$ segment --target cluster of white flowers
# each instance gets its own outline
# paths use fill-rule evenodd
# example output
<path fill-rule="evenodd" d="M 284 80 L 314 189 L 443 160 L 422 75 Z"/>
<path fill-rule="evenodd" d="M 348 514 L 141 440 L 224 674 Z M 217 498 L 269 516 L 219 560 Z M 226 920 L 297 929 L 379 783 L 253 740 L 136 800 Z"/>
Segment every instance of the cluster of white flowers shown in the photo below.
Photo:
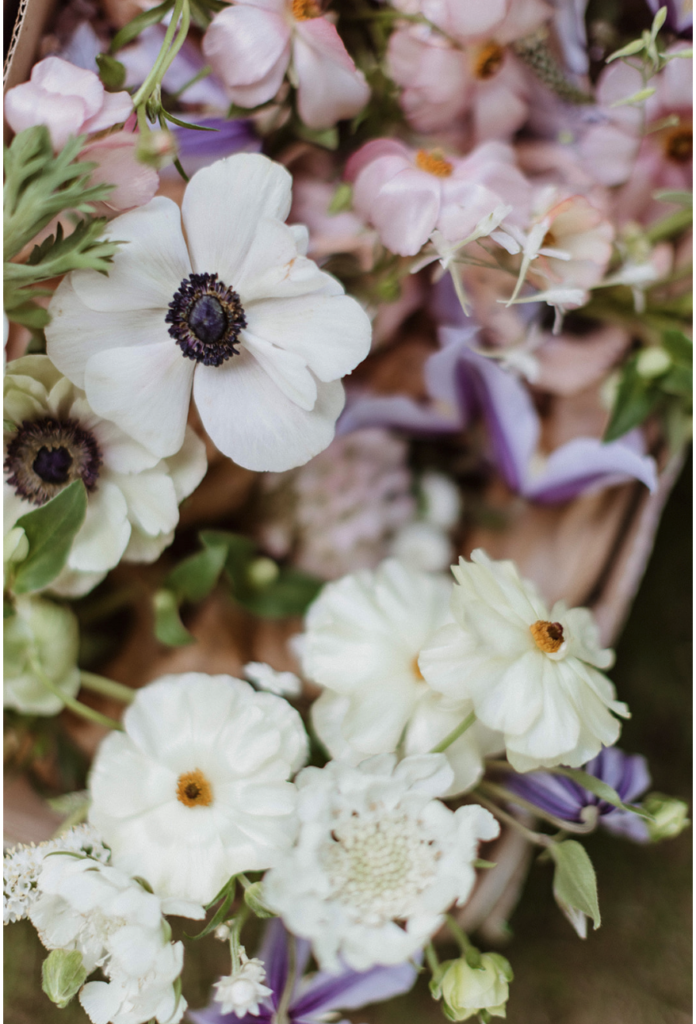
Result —
<path fill-rule="evenodd" d="M 263 984 L 266 976 L 266 968 L 259 958 L 249 958 L 244 950 L 240 951 L 240 966 L 229 975 L 222 977 L 215 985 L 215 1002 L 221 1004 L 220 1011 L 223 1015 L 233 1013 L 240 1018 L 249 1013 L 255 1016 L 259 1013 L 259 1002 L 271 995 L 272 990 Z"/>

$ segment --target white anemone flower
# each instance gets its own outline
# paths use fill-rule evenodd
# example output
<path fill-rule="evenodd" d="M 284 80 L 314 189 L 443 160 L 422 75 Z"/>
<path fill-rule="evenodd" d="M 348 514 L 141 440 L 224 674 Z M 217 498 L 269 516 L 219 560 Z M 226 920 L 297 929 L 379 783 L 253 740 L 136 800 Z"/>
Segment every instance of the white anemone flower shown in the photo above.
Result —
<path fill-rule="evenodd" d="M 298 775 L 300 831 L 296 845 L 264 878 L 264 900 L 281 915 L 290 931 L 312 941 L 314 954 L 322 969 L 338 973 L 342 961 L 360 972 L 376 966 L 403 963 L 426 943 L 443 922 L 443 915 L 454 902 L 461 906 L 467 899 L 475 881 L 474 867 L 479 841 L 496 838 L 500 828 L 491 814 L 475 803 L 452 811 L 435 798 L 445 793 L 452 783 L 452 770 L 442 754 L 407 757 L 397 765 L 395 755 L 379 755 L 353 767 L 334 760 L 322 769 L 306 768 Z"/>
<path fill-rule="evenodd" d="M 285 470 L 304 463 L 328 446 L 345 399 L 341 379 L 368 354 L 371 331 L 368 317 L 357 302 L 344 294 L 341 284 L 305 257 L 309 237 L 304 227 L 283 224 L 290 210 L 292 178 L 286 169 L 260 154 L 236 154 L 198 171 L 187 186 L 181 212 L 169 198 L 156 197 L 145 206 L 112 220 L 105 236 L 129 243 L 118 248 L 108 277 L 91 270 L 75 271 L 61 283 L 50 304 L 51 322 L 46 331 L 48 355 L 67 376 L 85 390 L 91 405 L 161 458 L 175 454 L 182 446 L 191 391 L 204 427 L 218 449 L 244 467 L 258 471 Z"/>
<path fill-rule="evenodd" d="M 503 732 L 508 759 L 517 771 L 560 765 L 578 767 L 597 755 L 601 748 L 616 743 L 621 725 L 610 712 L 628 718 L 627 705 L 616 700 L 613 684 L 598 669 L 610 669 L 614 659 L 613 651 L 600 648 L 598 631 L 590 612 L 583 608 L 568 609 L 561 600 L 549 612 L 532 583 L 522 580 L 512 561 L 493 561 L 481 550 L 475 550 L 470 563 L 462 559 L 452 570 L 457 582 L 453 589 L 451 609 L 456 623 L 444 626 L 422 651 L 418 665 L 431 686 L 451 699 L 472 700 L 477 718 L 490 728 Z"/>
<path fill-rule="evenodd" d="M 445 574 L 432 574 L 414 569 L 395 559 L 386 559 L 375 571 L 363 570 L 326 585 L 307 613 L 304 633 L 297 644 L 305 676 L 327 688 L 312 707 L 312 720 L 318 736 L 333 756 L 356 764 L 370 755 L 401 750 L 407 754 L 427 753 L 461 723 L 473 709 L 469 699 L 451 700 L 432 690 L 417 667 L 420 651 L 441 625 L 452 620 L 448 609 L 451 585 Z M 449 796 L 471 788 L 482 774 L 482 755 L 503 749 L 502 739 L 477 723 L 446 749 L 446 754 L 455 772 Z"/>
<path fill-rule="evenodd" d="M 79 596 L 89 591 L 120 561 L 153 562 L 172 541 L 179 516 L 179 503 L 193 491 L 205 474 L 207 463 L 204 444 L 187 426 L 181 450 L 171 459 L 159 459 L 113 423 L 94 413 L 82 391 L 61 374 L 45 355 L 35 355 L 11 361 L 4 379 L 5 452 L 4 473 L 4 514 L 6 531 L 21 517 L 52 498 L 76 479 L 82 479 L 87 491 L 87 513 L 74 541 L 65 567 L 51 585 L 51 590 L 65 596 Z"/>
<path fill-rule="evenodd" d="M 90 776 L 91 805 L 88 817 L 112 849 L 112 863 L 128 873 L 146 878 L 157 894 L 209 903 L 233 873 L 267 868 L 293 841 L 296 828 L 296 789 L 288 779 L 306 760 L 307 738 L 300 716 L 285 700 L 272 694 L 255 692 L 248 683 L 230 677 L 189 673 L 163 677 L 140 690 L 123 717 L 125 732 L 108 735 L 97 752 Z"/>
<path fill-rule="evenodd" d="M 38 880 L 38 895 L 29 910 L 29 916 L 46 948 L 79 950 L 87 974 L 100 966 L 108 981 L 90 981 L 80 990 L 80 1002 L 94 1024 L 144 1024 L 154 1019 L 160 1024 L 175 1024 L 182 1019 L 187 1004 L 174 986 L 183 966 L 183 944 L 170 942 L 171 930 L 162 915 L 167 913 L 197 919 L 205 917 L 203 906 L 179 899 L 161 900 L 118 869 L 87 857 L 54 854 L 45 858 Z"/>

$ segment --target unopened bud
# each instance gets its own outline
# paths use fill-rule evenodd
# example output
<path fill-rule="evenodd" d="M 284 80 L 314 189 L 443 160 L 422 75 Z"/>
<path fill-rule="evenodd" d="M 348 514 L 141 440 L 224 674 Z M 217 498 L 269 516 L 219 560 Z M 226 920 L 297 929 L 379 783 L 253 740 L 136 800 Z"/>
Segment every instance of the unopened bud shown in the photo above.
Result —
<path fill-rule="evenodd" d="M 472 949 L 466 956 L 449 963 L 441 978 L 440 986 L 447 1017 L 452 1020 L 463 1021 L 476 1016 L 483 1020 L 493 1017 L 505 1017 L 506 1005 L 509 995 L 509 984 L 513 979 L 513 971 L 507 959 L 499 954 L 491 953 L 480 954 Z"/>
<path fill-rule="evenodd" d="M 670 367 L 672 362 L 668 353 L 662 348 L 652 346 L 641 351 L 638 356 L 636 366 L 638 372 L 641 377 L 649 379 L 655 378 L 665 373 Z"/>
<path fill-rule="evenodd" d="M 53 949 L 42 964 L 42 989 L 49 999 L 61 1008 L 65 1008 L 83 985 L 87 976 L 87 972 L 83 964 L 82 955 L 79 950 Z"/>
<path fill-rule="evenodd" d="M 136 149 L 136 157 L 141 162 L 156 169 L 160 169 L 173 161 L 177 154 L 177 146 L 175 137 L 171 132 L 165 129 L 159 129 L 140 134 Z"/>
<path fill-rule="evenodd" d="M 252 884 L 245 890 L 244 899 L 246 904 L 257 917 L 264 919 L 276 916 L 272 910 L 264 903 L 262 896 L 262 882 L 257 882 Z"/>
<path fill-rule="evenodd" d="M 681 800 L 658 793 L 652 793 L 647 795 L 642 804 L 643 808 L 651 815 L 653 820 L 648 820 L 647 825 L 650 837 L 654 841 L 675 837 L 681 833 L 690 823 L 687 817 L 688 805 Z"/>
<path fill-rule="evenodd" d="M 275 582 L 279 574 L 280 570 L 276 562 L 269 558 L 265 557 L 259 557 L 252 562 L 249 566 L 247 572 L 248 579 L 251 584 L 259 588 L 263 588 Z"/>
<path fill-rule="evenodd" d="M 223 923 L 216 928 L 214 932 L 214 937 L 219 940 L 224 942 L 228 940 L 230 935 L 230 927 L 228 923 Z"/>

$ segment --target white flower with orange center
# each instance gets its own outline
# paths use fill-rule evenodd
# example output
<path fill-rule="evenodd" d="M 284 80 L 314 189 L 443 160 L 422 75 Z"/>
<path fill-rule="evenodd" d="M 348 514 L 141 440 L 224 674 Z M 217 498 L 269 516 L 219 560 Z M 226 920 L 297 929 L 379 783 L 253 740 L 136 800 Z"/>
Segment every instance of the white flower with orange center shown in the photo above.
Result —
<path fill-rule="evenodd" d="M 288 780 L 306 760 L 307 740 L 300 716 L 285 700 L 272 694 L 256 693 L 248 683 L 228 677 L 192 673 L 176 676 L 166 676 L 140 690 L 124 716 L 125 732 L 107 736 L 96 756 L 90 778 L 90 819 L 112 849 L 112 863 L 127 873 L 146 878 L 157 894 L 208 903 L 234 873 L 267 868 L 293 842 L 296 828 L 296 788 Z"/>
<path fill-rule="evenodd" d="M 192 394 L 206 432 L 221 451 L 244 467 L 259 471 L 282 471 L 304 463 L 328 446 L 345 399 L 341 379 L 369 353 L 371 330 L 368 317 L 356 300 L 345 296 L 341 284 L 306 258 L 307 229 L 283 224 L 290 210 L 292 178 L 285 168 L 258 154 L 237 154 L 199 170 L 187 185 L 181 212 L 172 200 L 159 196 L 145 206 L 111 221 L 105 235 L 126 242 L 116 253 L 108 277 L 91 270 L 75 271 L 61 282 L 50 304 L 51 322 L 46 331 L 48 356 L 69 379 L 86 391 L 89 404 L 160 458 L 174 455 L 182 446 Z"/>
<path fill-rule="evenodd" d="M 613 651 L 600 648 L 598 631 L 590 612 L 583 608 L 567 609 L 563 602 L 556 602 L 550 613 L 531 583 L 521 579 L 513 562 L 490 560 L 483 550 L 475 550 L 469 563 L 463 559 L 452 569 L 457 583 L 453 590 L 451 608 L 455 622 L 444 626 L 427 645 L 419 657 L 419 666 L 431 687 L 451 699 L 471 700 L 478 720 L 487 726 L 503 733 L 509 762 L 519 771 L 562 764 L 577 768 L 598 754 L 601 748 L 616 743 L 621 726 L 612 713 L 628 718 L 627 705 L 616 700 L 614 686 L 600 670 L 613 665 Z"/>

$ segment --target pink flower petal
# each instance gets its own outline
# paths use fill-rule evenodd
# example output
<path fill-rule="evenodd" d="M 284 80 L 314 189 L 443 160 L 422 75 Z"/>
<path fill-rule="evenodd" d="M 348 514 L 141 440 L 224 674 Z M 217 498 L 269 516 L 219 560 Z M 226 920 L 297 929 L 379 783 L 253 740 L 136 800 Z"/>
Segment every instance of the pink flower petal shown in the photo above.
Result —
<path fill-rule="evenodd" d="M 301 118 L 308 127 L 318 129 L 329 128 L 338 121 L 355 116 L 368 103 L 370 91 L 363 74 L 355 66 L 340 38 L 335 27 L 323 18 L 314 18 L 297 24 L 293 47 L 293 60 L 298 79 L 298 110 Z"/>

